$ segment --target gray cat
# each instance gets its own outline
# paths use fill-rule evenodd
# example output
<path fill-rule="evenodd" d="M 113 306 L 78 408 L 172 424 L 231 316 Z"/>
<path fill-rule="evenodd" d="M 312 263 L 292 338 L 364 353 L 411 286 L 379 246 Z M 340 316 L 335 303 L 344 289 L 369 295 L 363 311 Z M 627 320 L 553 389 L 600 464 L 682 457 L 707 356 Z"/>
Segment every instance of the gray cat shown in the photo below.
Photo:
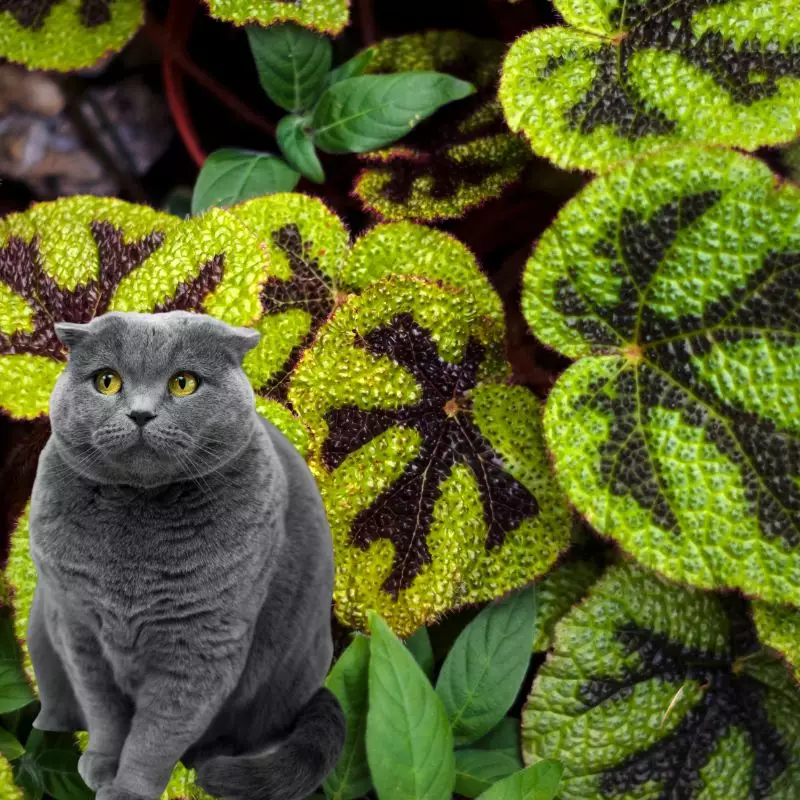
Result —
<path fill-rule="evenodd" d="M 157 314 L 108 313 L 87 324 L 57 323 L 55 332 L 71 352 L 50 400 L 52 434 L 40 458 L 31 502 L 30 543 L 38 580 L 26 636 L 42 700 L 35 728 L 52 731 L 89 730 L 90 744 L 78 763 L 80 774 L 99 800 L 155 800 L 163 792 L 177 760 L 197 769 L 199 785 L 213 796 L 235 800 L 288 800 L 309 795 L 333 768 L 343 745 L 345 722 L 337 699 L 322 686 L 333 652 L 330 615 L 334 571 L 331 535 L 317 487 L 304 460 L 276 428 L 258 415 L 241 359 L 259 341 L 257 331 L 229 326 L 210 316 L 177 311 Z"/>

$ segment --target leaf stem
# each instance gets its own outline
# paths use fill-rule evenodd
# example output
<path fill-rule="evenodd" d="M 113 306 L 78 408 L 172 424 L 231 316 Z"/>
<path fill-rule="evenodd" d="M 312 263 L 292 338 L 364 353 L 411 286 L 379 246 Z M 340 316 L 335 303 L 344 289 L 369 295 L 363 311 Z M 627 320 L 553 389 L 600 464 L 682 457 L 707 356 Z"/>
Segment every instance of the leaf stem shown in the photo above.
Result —
<path fill-rule="evenodd" d="M 359 10 L 359 27 L 364 45 L 367 46 L 374 44 L 378 38 L 373 6 L 371 0 L 359 0 L 358 8 Z"/>

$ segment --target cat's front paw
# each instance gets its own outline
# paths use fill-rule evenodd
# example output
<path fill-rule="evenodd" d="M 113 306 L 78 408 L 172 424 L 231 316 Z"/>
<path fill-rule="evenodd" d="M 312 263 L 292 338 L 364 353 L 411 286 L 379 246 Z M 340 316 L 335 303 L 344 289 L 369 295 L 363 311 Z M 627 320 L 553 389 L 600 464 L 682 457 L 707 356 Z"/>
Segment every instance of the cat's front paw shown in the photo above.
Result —
<path fill-rule="evenodd" d="M 157 800 L 157 798 L 148 797 L 111 785 L 105 785 L 95 794 L 95 800 Z"/>
<path fill-rule="evenodd" d="M 81 721 L 68 715 L 61 715 L 40 711 L 32 724 L 35 729 L 52 732 L 73 732 L 83 730 L 84 728 Z"/>
<path fill-rule="evenodd" d="M 81 755 L 78 761 L 78 772 L 88 787 L 94 791 L 98 791 L 112 782 L 116 774 L 119 761 L 118 757 L 87 751 Z"/>

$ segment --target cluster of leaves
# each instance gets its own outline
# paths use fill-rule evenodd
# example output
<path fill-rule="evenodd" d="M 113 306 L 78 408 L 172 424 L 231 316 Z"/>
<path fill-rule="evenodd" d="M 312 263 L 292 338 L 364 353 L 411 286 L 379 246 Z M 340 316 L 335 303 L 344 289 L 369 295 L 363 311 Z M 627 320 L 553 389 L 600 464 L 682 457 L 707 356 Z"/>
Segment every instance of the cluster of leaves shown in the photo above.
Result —
<path fill-rule="evenodd" d="M 192 212 L 197 213 L 211 206 L 225 206 L 260 195 L 293 190 L 302 175 L 316 183 L 323 183 L 325 176 L 316 149 L 333 154 L 367 152 L 394 142 L 443 105 L 467 97 L 476 90 L 472 84 L 436 71 L 402 72 L 391 75 L 363 75 L 374 53 L 369 48 L 332 70 L 332 45 L 328 38 L 292 24 L 285 24 L 269 28 L 248 27 L 247 32 L 262 87 L 273 102 L 290 113 L 277 124 L 276 137 L 283 158 L 263 153 L 225 148 L 211 154 L 204 164 L 197 179 L 192 200 Z"/>
<path fill-rule="evenodd" d="M 0 58 L 20 63 L 32 69 L 67 71 L 90 67 L 107 55 L 118 51 L 130 40 L 144 22 L 144 2 L 138 0 L 0 0 Z M 267 0 L 255 3 L 245 0 L 206 0 L 212 16 L 240 25 L 247 24 L 266 26 L 289 21 L 319 31 L 336 35 L 348 24 L 348 0 Z"/>

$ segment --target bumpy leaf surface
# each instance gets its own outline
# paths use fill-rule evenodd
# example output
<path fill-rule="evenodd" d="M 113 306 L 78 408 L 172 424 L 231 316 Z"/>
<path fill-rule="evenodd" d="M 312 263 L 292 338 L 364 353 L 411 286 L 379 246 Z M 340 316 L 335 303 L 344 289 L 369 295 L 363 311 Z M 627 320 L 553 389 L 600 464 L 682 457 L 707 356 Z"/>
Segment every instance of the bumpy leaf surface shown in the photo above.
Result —
<path fill-rule="evenodd" d="M 23 64 L 32 69 L 68 71 L 92 66 L 105 55 L 120 50 L 136 32 L 144 20 L 144 12 L 141 0 L 0 0 L 0 57 Z"/>
<path fill-rule="evenodd" d="M 798 435 L 800 328 L 800 190 L 792 184 L 776 185 L 775 178 L 761 162 L 732 152 L 685 147 L 633 162 L 594 182 L 566 206 L 540 242 L 524 273 L 523 309 L 532 330 L 545 343 L 577 360 L 558 381 L 548 400 L 544 427 L 560 480 L 575 506 L 599 532 L 614 537 L 640 561 L 672 578 L 707 588 L 737 587 L 771 602 L 800 603 L 800 441 Z"/>
<path fill-rule="evenodd" d="M 269 26 L 286 22 L 293 22 L 301 26 L 334 35 L 338 34 L 349 23 L 349 0 L 205 0 L 212 16 L 238 25 L 255 24 L 263 26 Z"/>
<path fill-rule="evenodd" d="M 791 669 L 796 679 L 800 682 L 800 610 L 790 606 L 781 606 L 769 604 L 760 601 L 753 604 L 753 618 L 760 640 L 777 652 L 784 658 Z"/>
<path fill-rule="evenodd" d="M 556 627 L 554 650 L 538 674 L 522 716 L 523 756 L 527 764 L 551 757 L 563 763 L 564 778 L 559 796 L 565 800 L 592 798 L 651 800 L 725 798 L 729 800 L 788 800 L 800 794 L 800 694 L 780 661 L 761 652 L 743 601 L 732 596 L 726 599 L 673 584 L 636 566 L 624 565 L 609 569 L 592 589 L 588 599 L 571 611 Z"/>
<path fill-rule="evenodd" d="M 495 596 L 523 584 L 545 571 L 569 540 L 569 518 L 549 473 L 541 436 L 538 401 L 524 388 L 506 386 L 507 367 L 503 357 L 502 325 L 480 311 L 467 293 L 408 276 L 380 280 L 338 309 L 298 364 L 289 393 L 290 402 L 312 431 L 311 462 L 327 505 L 338 565 L 335 593 L 337 613 L 344 623 L 363 627 L 367 608 L 375 609 L 404 637 L 449 608 Z"/>
<path fill-rule="evenodd" d="M 800 125 L 800 20 L 794 0 L 612 0 L 596 3 L 580 0 L 557 0 L 556 6 L 571 27 L 543 27 L 523 36 L 512 46 L 505 60 L 499 95 L 511 130 L 524 131 L 534 151 L 567 168 L 598 170 L 630 157 L 686 141 L 736 146 L 748 150 L 793 139 Z"/>
<path fill-rule="evenodd" d="M 459 31 L 431 31 L 383 40 L 375 47 L 366 72 L 375 73 L 432 70 L 448 73 L 473 83 L 478 90 L 475 96 L 447 106 L 405 138 L 401 145 L 361 156 L 368 165 L 358 178 L 354 191 L 368 209 L 388 219 L 410 218 L 425 221 L 458 217 L 489 199 L 498 197 L 508 184 L 518 179 L 529 156 L 526 146 L 508 132 L 496 94 L 498 70 L 504 49 L 502 43 L 478 38 Z"/>

